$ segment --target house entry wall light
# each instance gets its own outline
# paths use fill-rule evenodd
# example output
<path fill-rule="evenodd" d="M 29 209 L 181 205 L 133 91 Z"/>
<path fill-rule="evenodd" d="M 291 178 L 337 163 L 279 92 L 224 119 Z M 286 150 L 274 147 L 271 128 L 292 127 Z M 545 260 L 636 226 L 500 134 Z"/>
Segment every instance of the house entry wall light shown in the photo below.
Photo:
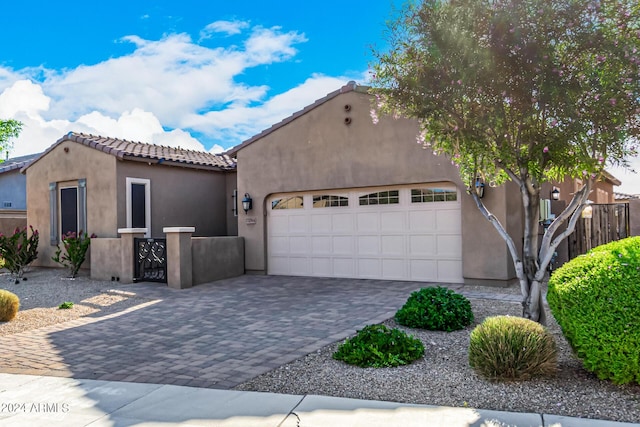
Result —
<path fill-rule="evenodd" d="M 560 192 L 558 188 L 554 187 L 553 186 L 553 190 L 551 192 L 551 199 L 555 201 L 559 200 L 560 196 Z"/>
<path fill-rule="evenodd" d="M 485 184 L 482 180 L 481 177 L 477 177 L 475 183 L 475 191 L 479 198 L 484 198 Z"/>
<path fill-rule="evenodd" d="M 249 194 L 250 193 L 245 193 L 244 197 L 242 200 L 242 206 L 245 213 L 245 214 L 249 213 L 247 212 L 252 209 L 252 199 Z"/>

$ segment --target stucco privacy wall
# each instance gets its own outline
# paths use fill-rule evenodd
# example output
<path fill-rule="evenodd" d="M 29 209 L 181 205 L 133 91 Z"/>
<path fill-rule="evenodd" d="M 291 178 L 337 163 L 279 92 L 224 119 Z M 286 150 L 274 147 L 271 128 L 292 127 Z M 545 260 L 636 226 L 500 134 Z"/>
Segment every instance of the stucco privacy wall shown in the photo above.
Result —
<path fill-rule="evenodd" d="M 463 271 L 466 280 L 480 279 L 509 280 L 513 275 L 505 243 L 479 212 L 471 198 L 467 194 L 455 167 L 444 157 L 434 155 L 432 151 L 416 143 L 417 123 L 412 120 L 381 117 L 378 124 L 374 124 L 370 116 L 370 96 L 356 89 L 336 96 L 240 149 L 237 153 L 238 169 L 238 194 L 249 193 L 253 199 L 253 210 L 247 215 L 241 211 L 238 221 L 239 235 L 245 238 L 246 270 L 263 272 L 267 269 L 265 252 L 266 238 L 265 219 L 265 200 L 270 194 L 300 191 L 326 190 L 438 182 L 453 182 L 460 190 L 462 198 Z M 511 202 L 507 197 L 508 188 L 487 188 L 486 201 L 489 209 L 501 219 L 506 221 Z M 510 220 L 510 227 L 518 222 Z M 344 124 L 348 116 L 351 123 Z"/>
<path fill-rule="evenodd" d="M 227 234 L 227 220 L 226 211 L 227 207 L 226 178 L 223 172 L 187 168 L 135 161 L 118 161 L 116 165 L 117 171 L 117 228 L 126 228 L 126 177 L 134 178 L 149 179 L 151 188 L 151 236 L 156 237 L 163 237 L 163 227 L 178 227 L 187 226 L 196 228 L 195 236 L 223 236 Z"/>
<path fill-rule="evenodd" d="M 17 227 L 21 229 L 27 226 L 27 218 L 26 211 L 20 210 L 0 210 L 0 233 L 7 235 L 12 235 Z M 27 233 L 31 234 L 30 229 Z"/>
<path fill-rule="evenodd" d="M 94 233 L 100 237 L 117 237 L 116 194 L 116 158 L 89 147 L 69 141 L 62 141 L 29 167 L 27 173 L 27 222 L 40 231 L 39 255 L 34 265 L 49 266 L 58 266 L 51 259 L 55 252 L 56 247 L 50 244 L 50 219 L 49 182 L 72 184 L 80 179 L 86 179 L 87 233 Z"/>
<path fill-rule="evenodd" d="M 238 276 L 244 274 L 244 240 L 240 237 L 228 236 L 230 237 L 195 237 L 191 239 L 192 246 L 193 278 L 193 284 L 195 285 Z"/>

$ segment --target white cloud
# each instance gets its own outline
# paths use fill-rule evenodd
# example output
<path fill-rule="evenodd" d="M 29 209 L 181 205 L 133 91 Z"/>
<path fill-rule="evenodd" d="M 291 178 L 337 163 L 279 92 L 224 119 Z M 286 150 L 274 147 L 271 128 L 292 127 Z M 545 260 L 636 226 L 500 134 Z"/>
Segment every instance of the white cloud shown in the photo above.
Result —
<path fill-rule="evenodd" d="M 28 80 L 18 80 L 11 86 L 0 93 L 0 117 L 5 118 L 11 118 L 20 112 L 32 116 L 38 116 L 40 112 L 49 110 L 50 98 L 44 95 L 42 87 Z"/>
<path fill-rule="evenodd" d="M 270 63 L 284 61 L 294 56 L 297 52 L 293 45 L 308 41 L 303 34 L 299 34 L 295 32 L 282 33 L 280 27 L 266 28 L 260 27 L 256 27 L 249 39 L 245 42 L 246 54 L 249 59 L 249 65 L 270 64 Z"/>
<path fill-rule="evenodd" d="M 340 78 L 319 75 L 313 75 L 302 84 L 272 98 L 257 106 L 248 107 L 243 105 L 231 106 L 226 109 L 218 111 L 212 111 L 202 114 L 191 114 L 183 121 L 187 127 L 196 131 L 213 136 L 217 140 L 233 141 L 239 143 L 246 139 L 275 124 L 327 94 L 338 89 L 348 81 L 346 77 Z"/>
<path fill-rule="evenodd" d="M 158 40 L 147 40 L 134 35 L 124 37 L 122 41 L 133 45 L 132 53 L 91 65 L 83 65 L 67 70 L 50 70 L 42 68 L 28 68 L 17 70 L 0 67 L 0 119 L 14 118 L 24 122 L 23 130 L 10 154 L 15 156 L 43 151 L 69 131 L 82 132 L 199 150 L 223 151 L 268 127 L 345 84 L 350 78 L 315 75 L 284 93 L 272 95 L 268 86 L 245 84 L 240 78 L 248 69 L 291 60 L 297 53 L 296 46 L 306 41 L 304 34 L 276 27 L 268 28 L 257 26 L 249 29 L 249 23 L 238 21 L 219 21 L 209 25 L 205 30 L 236 34 L 248 28 L 238 46 L 207 47 L 193 42 L 187 34 L 169 34 Z M 190 135 L 193 131 L 207 141 L 206 146 Z"/>
<path fill-rule="evenodd" d="M 234 35 L 241 34 L 242 30 L 243 30 L 249 27 L 249 22 L 235 20 L 231 21 L 220 20 L 209 24 L 200 32 L 200 40 L 211 38 L 214 33 L 221 33 L 227 35 Z"/>
<path fill-rule="evenodd" d="M 213 154 L 219 154 L 225 152 L 226 150 L 225 148 L 217 144 L 213 144 L 215 145 L 209 150 L 208 151 Z"/>

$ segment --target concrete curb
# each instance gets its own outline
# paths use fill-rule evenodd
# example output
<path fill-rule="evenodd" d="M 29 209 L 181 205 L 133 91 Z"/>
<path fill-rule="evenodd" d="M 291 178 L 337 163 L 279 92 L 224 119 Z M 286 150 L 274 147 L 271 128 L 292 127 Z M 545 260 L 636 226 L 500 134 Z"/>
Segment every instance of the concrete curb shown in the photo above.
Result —
<path fill-rule="evenodd" d="M 527 413 L 516 413 L 467 408 L 457 408 L 340 398 L 312 395 L 294 395 L 210 389 L 179 386 L 9 374 L 0 373 L 0 424 L 4 426 L 111 426 L 131 426 L 143 423 L 147 426 L 303 427 L 346 426 L 361 427 L 418 426 L 451 427 L 606 427 L 640 427 L 636 424 Z"/>

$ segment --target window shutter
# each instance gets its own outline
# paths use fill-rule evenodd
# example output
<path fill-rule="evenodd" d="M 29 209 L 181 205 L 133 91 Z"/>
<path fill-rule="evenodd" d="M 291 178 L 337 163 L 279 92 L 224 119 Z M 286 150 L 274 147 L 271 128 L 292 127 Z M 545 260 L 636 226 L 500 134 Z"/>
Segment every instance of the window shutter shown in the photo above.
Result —
<path fill-rule="evenodd" d="M 50 210 L 50 244 L 56 246 L 57 246 L 58 242 L 57 221 L 57 191 L 56 193 L 57 186 L 55 182 L 49 184 Z"/>
<path fill-rule="evenodd" d="M 87 217 L 86 194 L 86 179 L 79 179 L 78 182 L 78 232 L 82 231 L 87 233 Z"/>

